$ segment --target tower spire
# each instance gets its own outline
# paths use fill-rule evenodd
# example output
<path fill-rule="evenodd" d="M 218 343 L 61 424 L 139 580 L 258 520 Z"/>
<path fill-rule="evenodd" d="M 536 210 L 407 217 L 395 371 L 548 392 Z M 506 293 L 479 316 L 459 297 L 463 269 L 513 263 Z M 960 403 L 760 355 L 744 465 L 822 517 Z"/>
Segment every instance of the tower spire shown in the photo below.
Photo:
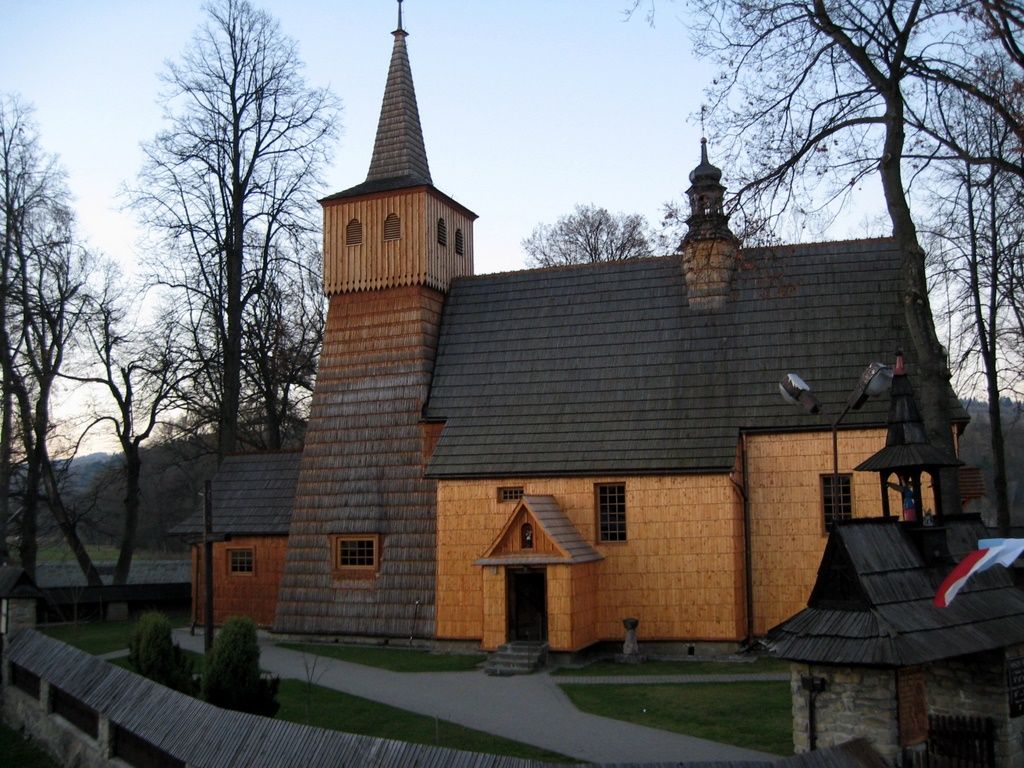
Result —
<path fill-rule="evenodd" d="M 402 0 L 398 0 L 398 28 L 393 32 L 394 44 L 367 181 L 388 182 L 390 186 L 412 186 L 420 184 L 432 184 L 418 111 L 412 75 L 405 39 L 409 34 L 403 29 Z"/>

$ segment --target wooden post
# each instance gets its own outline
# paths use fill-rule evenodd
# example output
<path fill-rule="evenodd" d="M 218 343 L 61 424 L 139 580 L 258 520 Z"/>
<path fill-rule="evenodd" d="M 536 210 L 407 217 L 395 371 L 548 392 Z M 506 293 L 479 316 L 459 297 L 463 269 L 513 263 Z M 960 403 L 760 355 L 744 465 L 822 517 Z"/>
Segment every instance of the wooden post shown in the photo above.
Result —
<path fill-rule="evenodd" d="M 208 479 L 205 483 L 204 496 L 204 529 L 203 546 L 204 568 L 204 653 L 208 655 L 212 649 L 214 632 L 213 623 L 214 619 L 213 602 L 213 553 L 212 520 L 212 485 Z"/>

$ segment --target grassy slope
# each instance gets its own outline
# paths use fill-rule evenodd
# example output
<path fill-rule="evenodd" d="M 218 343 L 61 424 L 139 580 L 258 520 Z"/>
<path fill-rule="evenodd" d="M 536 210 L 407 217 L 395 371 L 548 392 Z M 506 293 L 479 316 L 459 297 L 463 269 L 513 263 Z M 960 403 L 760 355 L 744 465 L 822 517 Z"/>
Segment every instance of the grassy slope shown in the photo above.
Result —
<path fill-rule="evenodd" d="M 0 724 L 0 765 L 22 768 L 58 768 L 58 763 L 52 759 L 40 748 L 30 741 L 25 739 L 16 731 L 11 729 L 5 725 Z"/>
<path fill-rule="evenodd" d="M 781 660 L 765 658 L 759 658 L 751 662 L 668 660 L 652 660 L 639 664 L 624 664 L 611 661 L 598 661 L 581 668 L 561 668 L 551 673 L 555 676 L 631 676 L 654 675 L 703 675 L 714 674 L 719 675 L 742 674 L 789 673 L 789 663 Z"/>
<path fill-rule="evenodd" d="M 789 684 L 781 682 L 627 685 L 605 684 L 564 684 L 560 686 L 579 709 L 594 714 L 734 745 L 781 755 L 792 755 L 792 720 Z"/>
<path fill-rule="evenodd" d="M 473 670 L 486 660 L 483 655 L 436 654 L 420 650 L 367 646 L 324 645 L 320 644 L 292 644 L 286 643 L 279 646 L 284 648 L 398 672 L 451 672 Z"/>

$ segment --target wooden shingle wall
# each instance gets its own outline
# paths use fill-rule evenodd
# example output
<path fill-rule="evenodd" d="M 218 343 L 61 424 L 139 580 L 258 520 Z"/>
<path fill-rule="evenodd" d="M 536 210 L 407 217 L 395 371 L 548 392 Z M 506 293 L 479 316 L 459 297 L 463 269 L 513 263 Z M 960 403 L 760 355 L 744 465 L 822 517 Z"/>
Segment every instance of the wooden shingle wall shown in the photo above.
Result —
<path fill-rule="evenodd" d="M 820 475 L 832 473 L 832 453 L 831 432 L 748 436 L 746 444 L 751 523 L 752 577 L 754 597 L 754 633 L 759 636 L 805 607 L 816 576 L 827 539 L 822 510 Z M 839 468 L 845 473 L 881 448 L 885 439 L 884 429 L 843 431 L 839 432 Z M 854 518 L 876 517 L 882 514 L 878 476 L 872 473 L 854 472 L 852 479 L 852 501 Z M 897 514 L 900 506 L 896 501 L 891 510 Z"/>
<path fill-rule="evenodd" d="M 268 627 L 274 623 L 278 593 L 284 566 L 287 537 L 283 536 L 263 536 L 233 537 L 227 542 L 215 542 L 213 546 L 214 589 L 214 623 L 220 625 L 231 616 L 248 616 L 259 626 Z M 202 546 L 192 546 L 193 569 L 193 619 L 201 623 L 205 614 L 205 587 Z M 251 574 L 229 572 L 229 550 L 248 549 L 253 553 L 253 570 Z"/>
<path fill-rule="evenodd" d="M 617 477 L 440 481 L 438 489 L 438 637 L 445 639 L 481 639 L 486 649 L 506 641 L 488 620 L 486 632 L 481 620 L 506 614 L 503 569 L 472 565 L 488 548 L 515 508 L 497 501 L 496 487 L 523 486 L 527 494 L 552 494 L 585 540 L 606 558 L 600 562 L 572 566 L 574 578 L 560 583 L 551 591 L 549 566 L 549 614 L 563 612 L 567 622 L 582 622 L 578 630 L 550 636 L 552 650 L 575 650 L 598 639 L 619 640 L 622 636 L 622 619 L 633 615 L 642 621 L 641 639 L 674 639 L 737 640 L 743 638 L 743 542 L 740 501 L 727 475 L 662 477 Z M 606 544 L 597 542 L 594 484 L 605 482 L 626 482 L 627 542 Z M 572 595 L 572 607 L 563 609 L 557 602 Z M 553 614 L 549 616 L 549 629 L 558 629 Z M 571 642 L 567 648 L 555 643 Z"/>
<path fill-rule="evenodd" d="M 275 628 L 282 632 L 430 637 L 434 631 L 435 482 L 423 478 L 423 433 L 419 419 L 430 381 L 443 296 L 422 286 L 332 296 L 301 466 Z M 331 534 L 379 534 L 379 571 L 370 579 L 338 579 L 331 572 Z"/>
<path fill-rule="evenodd" d="M 453 278 L 473 273 L 473 248 L 472 217 L 463 210 L 448 203 L 445 198 L 427 186 L 404 190 L 333 200 L 324 204 L 324 289 L 326 294 L 414 285 L 425 285 L 446 291 Z M 401 237 L 396 240 L 383 240 L 384 221 L 393 212 L 401 219 Z M 346 227 L 353 218 L 362 224 L 362 242 L 357 245 L 346 245 Z M 447 228 L 447 246 L 438 244 L 437 221 L 443 217 Z M 464 240 L 463 255 L 456 254 L 456 230 L 462 230 Z"/>

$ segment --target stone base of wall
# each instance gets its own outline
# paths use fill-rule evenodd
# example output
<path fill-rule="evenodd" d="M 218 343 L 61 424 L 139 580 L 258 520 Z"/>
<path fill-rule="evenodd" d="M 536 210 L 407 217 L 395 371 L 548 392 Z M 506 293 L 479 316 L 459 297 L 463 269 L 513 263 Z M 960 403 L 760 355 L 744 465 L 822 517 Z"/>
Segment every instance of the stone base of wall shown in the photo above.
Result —
<path fill-rule="evenodd" d="M 814 695 L 816 747 L 820 749 L 836 746 L 857 738 L 865 738 L 888 761 L 894 763 L 900 751 L 896 711 L 896 680 L 893 671 L 793 664 L 791 670 L 794 752 L 801 753 L 811 750 L 808 730 L 810 694 L 803 688 L 802 677 L 811 676 L 824 680 L 824 690 Z"/>
<path fill-rule="evenodd" d="M 53 757 L 59 764 L 79 768 L 109 768 L 112 764 L 109 758 L 109 727 L 105 718 L 101 718 L 99 739 L 95 740 L 83 734 L 59 716 L 47 713 L 47 707 L 40 707 L 40 702 L 9 685 L 3 691 L 2 717 L 5 724 L 29 738 Z M 45 683 L 41 696 L 46 696 Z"/>

